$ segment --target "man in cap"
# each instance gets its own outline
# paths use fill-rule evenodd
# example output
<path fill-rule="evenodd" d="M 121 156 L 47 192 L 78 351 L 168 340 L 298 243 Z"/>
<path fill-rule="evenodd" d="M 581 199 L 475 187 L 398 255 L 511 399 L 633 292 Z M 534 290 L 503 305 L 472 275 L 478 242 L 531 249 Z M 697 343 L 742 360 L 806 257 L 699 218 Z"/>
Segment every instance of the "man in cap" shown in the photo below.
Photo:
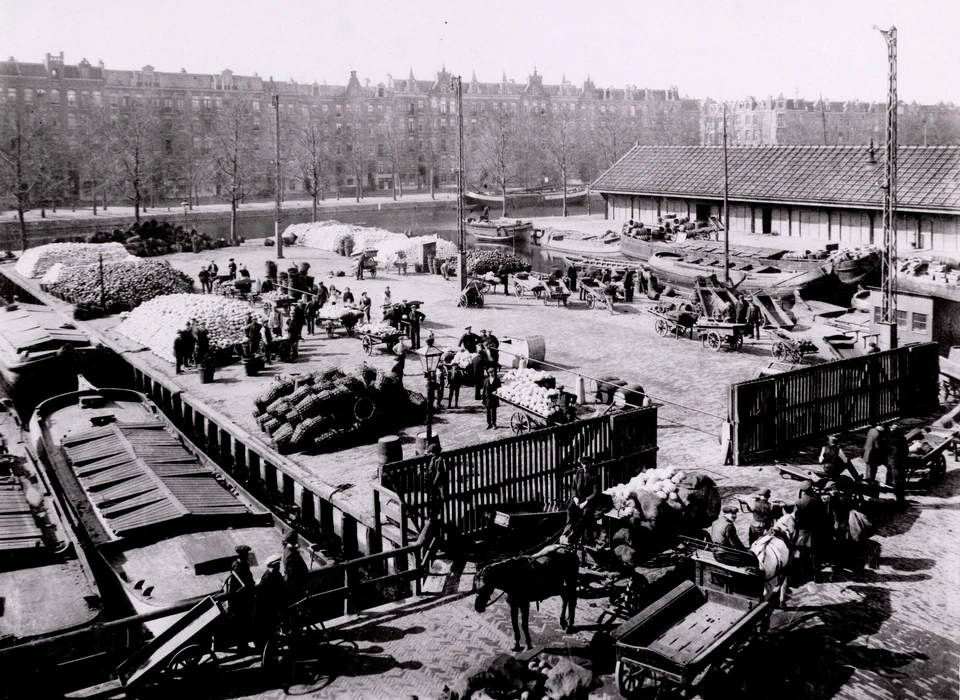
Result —
<path fill-rule="evenodd" d="M 806 479 L 800 485 L 795 510 L 795 518 L 797 534 L 796 543 L 797 564 L 801 581 L 805 581 L 818 576 L 818 555 L 825 524 L 825 512 L 821 500 L 815 496 L 813 483 Z"/>
<path fill-rule="evenodd" d="M 235 280 L 237 275 L 237 265 L 233 258 L 230 258 L 228 264 L 228 275 L 231 280 Z"/>
<path fill-rule="evenodd" d="M 296 531 L 292 531 L 283 538 L 282 575 L 288 589 L 291 602 L 295 602 L 303 598 L 306 592 L 306 582 L 308 570 L 299 548 L 299 537 Z"/>
<path fill-rule="evenodd" d="M 906 473 L 909 456 L 909 445 L 903 431 L 899 425 L 893 423 L 890 427 L 885 441 L 887 474 L 886 481 L 887 485 L 893 487 L 897 503 L 901 505 L 905 503 Z"/>
<path fill-rule="evenodd" d="M 232 564 L 226 586 L 226 606 L 227 612 L 233 624 L 238 640 L 246 640 L 251 632 L 251 628 L 256 601 L 255 592 L 255 584 L 249 563 L 249 557 L 251 549 L 248 545 L 242 544 L 235 548 L 237 556 Z"/>
<path fill-rule="evenodd" d="M 877 424 L 869 429 L 867 433 L 862 457 L 867 466 L 866 480 L 871 481 L 876 481 L 877 467 L 885 463 L 885 459 L 884 441 L 886 429 L 883 424 Z"/>
<path fill-rule="evenodd" d="M 499 398 L 495 392 L 501 387 L 501 382 L 498 377 L 496 367 L 489 367 L 487 370 L 487 375 L 483 383 L 482 394 L 483 404 L 486 408 L 487 429 L 497 429 L 497 409 L 499 405 Z"/>
<path fill-rule="evenodd" d="M 258 650 L 262 650 L 270 640 L 275 637 L 288 604 L 287 587 L 280 572 L 281 556 L 277 555 L 271 558 L 266 564 L 266 570 L 257 584 L 255 592 L 256 604 L 253 619 L 254 642 Z"/>
<path fill-rule="evenodd" d="M 584 455 L 578 461 L 578 465 L 573 477 L 572 488 L 572 495 L 567 505 L 567 521 L 563 532 L 568 541 L 576 542 L 592 528 L 596 515 L 597 503 L 600 493 L 600 478 L 596 470 L 596 466 L 590 456 Z"/>
<path fill-rule="evenodd" d="M 480 337 L 473 333 L 471 326 L 466 326 L 465 331 L 459 342 L 459 347 L 465 351 L 471 353 L 476 353 L 480 339 Z"/>
<path fill-rule="evenodd" d="M 720 516 L 717 519 L 711 526 L 710 533 L 713 544 L 736 550 L 744 550 L 748 549 L 742 543 L 736 530 L 735 523 L 739 509 L 736 505 L 729 503 L 723 506 Z"/>
<path fill-rule="evenodd" d="M 818 462 L 824 466 L 824 471 L 827 478 L 835 480 L 841 476 L 844 471 L 849 471 L 853 479 L 860 481 L 860 476 L 838 444 L 837 436 L 832 435 L 827 438 L 827 444 L 822 448 Z"/>
<path fill-rule="evenodd" d="M 751 509 L 753 519 L 749 527 L 748 534 L 748 545 L 752 546 L 754 542 L 765 534 L 769 529 L 772 524 L 772 507 L 770 501 L 771 493 L 770 489 L 764 488 L 754 497 Z"/>
<path fill-rule="evenodd" d="M 494 367 L 499 367 L 499 348 L 500 344 L 498 338 L 488 330 L 484 330 L 482 333 L 483 345 L 487 352 L 490 361 Z"/>

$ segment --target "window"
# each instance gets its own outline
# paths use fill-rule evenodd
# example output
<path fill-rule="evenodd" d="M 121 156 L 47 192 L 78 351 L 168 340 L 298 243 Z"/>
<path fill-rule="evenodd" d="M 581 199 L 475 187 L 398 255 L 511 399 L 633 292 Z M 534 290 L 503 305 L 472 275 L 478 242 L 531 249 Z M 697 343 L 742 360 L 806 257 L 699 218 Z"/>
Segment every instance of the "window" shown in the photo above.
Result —
<path fill-rule="evenodd" d="M 423 100 L 419 100 L 417 104 L 417 108 L 419 111 L 423 111 L 424 107 L 424 102 Z"/>
<path fill-rule="evenodd" d="M 411 101 L 408 105 L 408 113 L 410 114 L 414 114 L 415 112 L 415 104 Z"/>
<path fill-rule="evenodd" d="M 335 126 L 335 133 L 339 135 L 342 131 L 342 124 L 340 123 L 336 123 Z"/>
<path fill-rule="evenodd" d="M 24 88 L 24 102 L 29 103 L 33 102 L 34 91 L 29 88 Z"/>
<path fill-rule="evenodd" d="M 368 102 L 367 106 L 367 110 L 368 114 L 373 114 L 374 108 L 373 104 Z"/>
<path fill-rule="evenodd" d="M 177 109 L 182 111 L 184 109 L 185 105 L 185 100 L 182 98 L 177 98 L 176 101 L 176 107 Z"/>
<path fill-rule="evenodd" d="M 328 113 L 329 111 L 329 105 L 327 104 L 323 104 L 322 106 L 322 110 L 324 114 Z M 256 106 L 260 103 L 255 103 Z M 256 107 L 257 110 L 260 107 Z"/>
<path fill-rule="evenodd" d="M 124 97 L 123 95 L 123 107 L 126 108 L 130 107 L 131 103 L 131 100 L 130 96 L 125 95 Z"/>
<path fill-rule="evenodd" d="M 222 97 L 218 96 L 217 96 L 215 100 L 216 106 L 220 110 L 223 106 Z"/>
<path fill-rule="evenodd" d="M 908 312 L 905 310 L 897 310 L 896 314 L 897 318 L 897 324 L 898 328 L 907 328 L 907 322 Z"/>
<path fill-rule="evenodd" d="M 777 126 L 780 127 L 784 127 L 785 125 L 785 115 L 781 113 L 777 115 Z"/>
<path fill-rule="evenodd" d="M 913 312 L 912 317 L 912 331 L 920 333 L 926 333 L 928 326 L 928 315 L 923 313 Z"/>
<path fill-rule="evenodd" d="M 253 131 L 257 131 L 261 128 L 261 124 L 260 119 L 259 117 L 255 116 L 252 123 L 253 125 Z"/>
<path fill-rule="evenodd" d="M 878 306 L 874 306 L 873 322 L 876 324 L 880 324 L 882 321 L 882 309 Z"/>
<path fill-rule="evenodd" d="M 260 112 L 261 107 L 260 106 L 260 101 L 255 99 L 252 103 L 252 107 L 254 112 Z"/>
<path fill-rule="evenodd" d="M 77 127 L 76 117 L 75 113 L 70 112 L 67 116 L 67 126 L 69 130 L 73 130 Z M 915 318 L 918 314 L 914 314 Z M 914 322 L 916 325 L 916 320 Z"/>
<path fill-rule="evenodd" d="M 442 153 L 446 153 L 447 149 L 447 143 L 445 139 L 441 139 L 440 144 L 440 152 Z"/>
<path fill-rule="evenodd" d="M 7 101 L 12 103 L 17 101 L 17 89 L 12 87 L 7 89 Z"/>
<path fill-rule="evenodd" d="M 49 99 L 52 104 L 60 104 L 60 92 L 56 89 L 52 89 L 49 93 Z"/>
<path fill-rule="evenodd" d="M 76 106 L 77 101 L 76 97 L 77 94 L 75 90 L 68 90 L 66 94 L 67 94 L 67 106 Z"/>
<path fill-rule="evenodd" d="M 448 113 L 448 104 L 447 100 L 442 100 L 440 103 L 440 111 L 443 115 L 444 114 Z"/>
<path fill-rule="evenodd" d="M 163 97 L 163 105 L 165 109 L 172 109 L 173 105 L 173 99 L 169 97 L 165 97 L 164 99 Z"/>

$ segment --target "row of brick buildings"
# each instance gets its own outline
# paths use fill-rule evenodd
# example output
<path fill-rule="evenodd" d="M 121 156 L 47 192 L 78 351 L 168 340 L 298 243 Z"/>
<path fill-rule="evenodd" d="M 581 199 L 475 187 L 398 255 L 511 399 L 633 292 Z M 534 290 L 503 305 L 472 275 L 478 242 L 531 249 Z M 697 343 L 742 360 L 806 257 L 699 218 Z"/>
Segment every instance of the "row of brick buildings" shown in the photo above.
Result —
<path fill-rule="evenodd" d="M 385 190 L 398 185 L 408 188 L 455 184 L 456 148 L 456 102 L 451 73 L 444 68 L 432 79 L 392 78 L 373 85 L 368 79 L 362 84 L 353 71 L 346 85 L 307 84 L 236 75 L 228 69 L 216 74 L 159 71 L 148 65 L 139 70 L 107 69 L 102 62 L 66 64 L 63 54 L 47 54 L 42 64 L 9 59 L 0 63 L 0 103 L 42 106 L 55 127 L 69 139 L 78 126 L 78 115 L 88 104 L 119 112 L 133 103 L 147 103 L 161 115 L 169 149 L 179 124 L 206 124 L 227 99 L 239 97 L 249 104 L 254 130 L 267 140 L 273 121 L 272 99 L 278 95 L 283 120 L 313 111 L 322 115 L 329 129 L 331 167 L 336 169 L 335 185 L 350 188 L 360 179 L 364 188 Z M 678 89 L 602 88 L 589 79 L 578 85 L 563 78 L 559 84 L 546 84 L 536 69 L 523 84 L 503 77 L 497 82 L 479 82 L 474 74 L 463 86 L 464 120 L 469 142 L 486 115 L 500 110 L 520 115 L 567 115 L 582 129 L 582 142 L 607 138 L 612 144 L 597 146 L 594 158 L 581 152 L 574 177 L 591 180 L 635 142 L 656 145 L 716 144 L 722 133 L 722 105 L 680 97 Z M 798 143 L 866 143 L 882 134 L 883 105 L 855 103 L 808 102 L 778 98 L 762 101 L 750 99 L 727 105 L 730 142 L 740 145 Z M 933 143 L 960 143 L 960 110 L 950 105 L 926 107 L 904 105 L 905 114 L 923 115 L 923 137 Z M 295 166 L 285 168 L 283 188 L 289 193 L 303 190 L 303 177 Z M 901 143 L 911 143 L 910 118 L 901 120 Z M 76 188 L 81 197 L 88 188 L 81 173 Z M 397 164 L 395 141 L 400 140 L 402 156 Z"/>

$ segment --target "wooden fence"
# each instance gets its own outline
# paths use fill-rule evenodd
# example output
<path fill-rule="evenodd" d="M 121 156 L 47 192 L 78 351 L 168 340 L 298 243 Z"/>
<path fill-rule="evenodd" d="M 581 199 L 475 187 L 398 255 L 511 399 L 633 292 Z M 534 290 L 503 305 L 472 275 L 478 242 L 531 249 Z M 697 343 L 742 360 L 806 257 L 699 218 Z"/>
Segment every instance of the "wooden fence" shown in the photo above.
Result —
<path fill-rule="evenodd" d="M 451 450 L 443 453 L 448 469 L 447 485 L 441 504 L 443 521 L 467 535 L 486 528 L 485 512 L 493 505 L 538 500 L 545 504 L 563 504 L 569 496 L 573 471 L 580 456 L 591 456 L 599 463 L 603 488 L 623 482 L 643 469 L 656 466 L 657 436 L 657 410 L 655 406 L 626 411 L 533 431 L 487 443 Z M 404 511 L 419 527 L 432 506 L 429 481 L 426 475 L 428 457 L 419 457 L 382 466 L 380 484 L 398 495 L 404 505 Z"/>
<path fill-rule="evenodd" d="M 907 346 L 875 354 L 817 365 L 733 385 L 729 389 L 729 416 L 734 464 L 743 464 L 771 454 L 798 441 L 826 433 L 858 429 L 876 422 L 925 411 L 935 407 L 938 400 L 938 353 L 936 343 Z"/>

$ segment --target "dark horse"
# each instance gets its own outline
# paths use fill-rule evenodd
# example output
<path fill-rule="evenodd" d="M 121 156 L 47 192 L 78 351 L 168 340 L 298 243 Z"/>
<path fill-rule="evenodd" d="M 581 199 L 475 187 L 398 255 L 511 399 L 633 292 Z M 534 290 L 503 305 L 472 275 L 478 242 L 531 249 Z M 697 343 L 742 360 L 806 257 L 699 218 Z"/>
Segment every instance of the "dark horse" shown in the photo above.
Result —
<path fill-rule="evenodd" d="M 579 568 L 579 558 L 574 550 L 560 545 L 552 545 L 531 556 L 520 556 L 486 566 L 477 573 L 474 580 L 474 589 L 476 593 L 475 610 L 480 613 L 484 612 L 494 591 L 498 589 L 505 593 L 509 604 L 515 639 L 514 651 L 521 651 L 518 611 L 521 615 L 527 649 L 533 649 L 528 625 L 530 603 L 559 595 L 563 602 L 559 624 L 568 632 L 573 631 Z"/>

